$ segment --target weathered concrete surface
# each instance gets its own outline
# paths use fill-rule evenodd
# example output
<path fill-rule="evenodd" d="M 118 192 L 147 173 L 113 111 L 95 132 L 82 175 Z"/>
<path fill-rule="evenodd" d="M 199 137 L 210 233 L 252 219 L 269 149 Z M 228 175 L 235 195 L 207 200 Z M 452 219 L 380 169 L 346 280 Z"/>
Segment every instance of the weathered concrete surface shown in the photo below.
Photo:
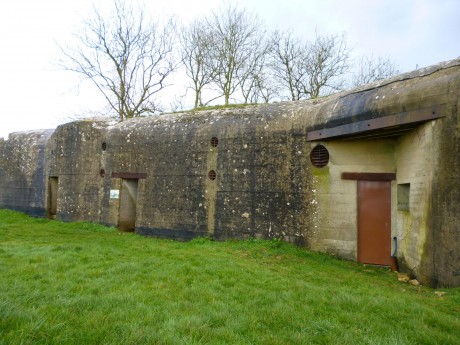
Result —
<path fill-rule="evenodd" d="M 46 153 L 31 142 L 22 148 L 15 137 L 0 143 L 1 161 L 0 205 L 32 213 L 29 200 L 38 199 L 41 215 L 50 196 L 48 178 L 58 179 L 57 208 L 56 218 L 68 221 L 86 220 L 115 225 L 120 223 L 120 206 L 124 191 L 122 185 L 131 186 L 135 209 L 132 221 L 137 233 L 179 239 L 207 236 L 217 239 L 240 238 L 278 238 L 353 260 L 357 259 L 357 181 L 342 179 L 342 173 L 394 173 L 397 179 L 391 182 L 391 236 L 397 238 L 399 245 L 392 248 L 403 270 L 411 273 L 422 283 L 434 286 L 460 286 L 460 241 L 459 234 L 460 184 L 458 180 L 460 169 L 458 100 L 460 89 L 460 60 L 455 60 L 321 99 L 132 119 L 115 125 L 102 122 L 84 121 L 59 126 L 51 137 L 46 139 Z M 399 115 L 403 121 L 392 127 L 366 131 L 367 139 L 351 133 L 321 141 L 308 141 L 306 135 L 312 131 L 358 124 Z M 329 165 L 316 169 L 310 161 L 310 152 L 319 142 L 329 150 Z M 40 178 L 32 183 L 32 172 L 11 167 L 12 162 L 33 162 Z M 12 198 L 21 187 L 31 188 L 34 182 L 39 191 L 36 197 Z M 406 195 L 406 206 L 398 209 L 398 191 L 402 185 Z M 41 160 L 28 155 L 35 150 L 41 151 Z M 215 180 L 209 177 L 210 171 L 215 172 Z"/>
<path fill-rule="evenodd" d="M 104 152 L 101 146 L 105 138 L 107 123 L 91 121 L 78 121 L 58 126 L 54 133 L 49 140 L 46 148 L 48 158 L 46 167 L 47 171 L 47 177 L 58 177 L 57 212 L 56 219 L 66 221 L 77 221 L 82 220 L 99 222 L 102 205 L 101 203 L 103 192 L 103 178 L 100 173 L 104 166 Z M 46 201 L 49 198 L 47 189 Z"/>
<path fill-rule="evenodd" d="M 324 168 L 312 168 L 315 188 L 313 192 L 316 196 L 319 211 L 316 217 L 314 236 L 312 240 L 312 248 L 319 251 L 323 251 L 352 260 L 357 260 L 357 220 L 358 216 L 357 207 L 357 181 L 343 180 L 341 176 L 342 172 L 374 173 L 387 172 L 395 172 L 395 164 L 394 160 L 395 144 L 393 139 L 379 139 L 377 140 L 368 140 L 364 143 L 360 140 L 332 141 L 323 143 L 329 151 L 331 157 L 328 166 Z"/>
<path fill-rule="evenodd" d="M 435 157 L 433 167 L 432 193 L 430 201 L 427 206 L 429 234 L 425 246 L 425 251 L 433 253 L 432 258 L 428 255 L 424 256 L 422 262 L 425 267 L 429 268 L 427 277 L 427 281 L 434 286 L 460 286 L 460 179 L 460 120 L 458 104 L 460 96 L 460 81 L 457 75 L 457 79 L 451 78 L 447 81 L 446 110 L 446 117 L 436 123 L 434 128 L 435 136 L 433 152 Z"/>
<path fill-rule="evenodd" d="M 309 101 L 317 104 L 309 113 L 314 119 L 302 124 L 308 126 L 307 130 L 313 130 L 319 128 L 328 128 L 364 120 L 377 118 L 389 115 L 421 109 L 430 108 L 435 105 L 448 106 L 447 101 L 452 101 L 452 91 L 457 90 L 458 86 L 459 60 L 457 59 L 397 76 L 392 78 L 367 85 L 317 101 Z"/>
<path fill-rule="evenodd" d="M 314 125 L 304 124 L 311 130 L 330 127 L 406 112 L 434 108 L 442 114 L 442 118 L 422 125 L 410 132 L 394 140 L 394 170 L 397 174 L 396 184 L 410 184 L 410 206 L 408 211 L 397 210 L 397 192 L 393 183 L 392 235 L 397 236 L 400 246 L 396 254 L 400 262 L 401 268 L 409 271 L 424 283 L 434 286 L 460 286 L 460 243 L 458 210 L 460 206 L 458 177 L 460 170 L 458 102 L 460 86 L 459 61 L 455 60 L 388 80 L 367 89 L 346 92 L 339 96 L 322 102 L 320 111 L 313 113 Z M 361 147 L 368 155 L 368 163 L 356 166 L 354 171 L 374 171 L 367 165 L 378 162 L 367 140 L 361 140 Z M 327 212 L 320 203 L 319 209 L 323 218 L 330 222 L 334 215 Z M 333 147 L 338 146 L 345 148 L 347 144 L 338 139 L 326 142 Z M 340 239 L 344 237 L 337 231 L 329 237 Z M 340 198 L 327 198 L 327 202 L 338 202 Z M 347 246 L 339 242 L 340 249 L 344 250 Z M 328 243 L 320 241 L 319 249 Z M 331 175 L 327 175 L 323 180 L 331 180 Z M 323 228 L 331 230 L 326 224 Z"/>
<path fill-rule="evenodd" d="M 21 211 L 34 216 L 45 216 L 45 183 L 46 173 L 44 168 L 46 159 L 45 150 L 45 146 L 54 130 L 36 130 L 38 131 L 19 132 L 10 135 L 8 141 L 0 140 L 0 207 Z"/>
<path fill-rule="evenodd" d="M 295 138 L 289 135 L 289 123 L 278 119 L 274 110 L 280 110 L 277 106 L 266 106 L 262 115 L 259 108 L 212 111 L 137 119 L 114 126 L 109 132 L 107 169 L 112 172 L 145 173 L 148 177 L 139 180 L 139 191 L 137 221 L 137 231 L 145 234 L 181 238 L 207 235 L 220 239 L 235 237 L 278 237 L 303 244 L 308 225 L 310 209 L 307 166 L 308 156 L 306 139 L 301 137 Z M 104 200 L 110 204 L 104 218 L 107 223 L 116 224 L 117 209 L 118 205 L 116 200 Z M 207 175 L 210 170 L 216 171 L 217 178 L 211 181 Z M 121 181 L 111 180 L 111 189 L 116 188 Z M 214 137 L 218 139 L 218 145 L 213 147 L 210 140 Z"/>
<path fill-rule="evenodd" d="M 430 237 L 430 226 L 431 202 L 433 187 L 432 182 L 436 171 L 437 160 L 439 156 L 436 139 L 440 136 L 439 130 L 441 119 L 423 125 L 398 140 L 395 154 L 397 169 L 397 184 L 409 184 L 410 192 L 409 206 L 407 210 L 396 210 L 393 218 L 396 222 L 395 227 L 400 245 L 399 254 L 400 266 L 404 269 L 408 269 L 416 274 L 418 279 L 422 281 L 427 281 L 428 277 L 432 276 L 434 267 L 425 263 L 433 262 L 433 254 L 432 249 L 426 246 Z"/>

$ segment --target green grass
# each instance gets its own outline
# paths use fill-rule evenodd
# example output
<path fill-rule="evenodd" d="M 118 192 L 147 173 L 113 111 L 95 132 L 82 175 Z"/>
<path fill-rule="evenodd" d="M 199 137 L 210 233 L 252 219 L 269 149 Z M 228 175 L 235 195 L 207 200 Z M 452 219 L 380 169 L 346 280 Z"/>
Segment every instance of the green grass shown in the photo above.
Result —
<path fill-rule="evenodd" d="M 201 107 L 196 108 L 192 109 L 192 111 L 196 111 L 213 110 L 228 109 L 239 108 L 243 108 L 255 105 L 267 104 L 265 103 L 241 103 L 239 104 L 217 105 L 212 105 Z"/>
<path fill-rule="evenodd" d="M 88 223 L 66 223 L 31 218 L 12 211 L 0 210 L 0 344 L 460 344 L 460 289 L 450 289 L 440 298 L 429 288 L 412 286 L 397 282 L 395 273 L 339 260 L 279 242 L 261 241 L 214 242 L 204 239 L 183 243 L 143 237 Z"/>
<path fill-rule="evenodd" d="M 235 109 L 243 108 L 256 105 L 265 105 L 268 103 L 240 103 L 238 104 L 218 105 L 210 105 L 194 108 L 187 110 L 181 110 L 173 112 L 171 113 L 189 113 L 196 112 L 213 110 L 230 109 Z M 164 114 L 168 114 L 170 113 L 166 113 Z"/>

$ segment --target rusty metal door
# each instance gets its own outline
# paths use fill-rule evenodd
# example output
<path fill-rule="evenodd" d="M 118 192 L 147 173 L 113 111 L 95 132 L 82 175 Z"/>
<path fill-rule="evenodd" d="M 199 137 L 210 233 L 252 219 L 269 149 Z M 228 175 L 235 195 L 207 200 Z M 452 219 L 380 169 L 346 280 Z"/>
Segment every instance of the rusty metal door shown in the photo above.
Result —
<path fill-rule="evenodd" d="M 119 217 L 118 222 L 118 226 L 120 230 L 125 231 L 135 231 L 136 209 L 138 189 L 138 179 L 123 179 L 120 194 Z"/>
<path fill-rule="evenodd" d="M 358 182 L 358 261 L 363 263 L 390 266 L 392 262 L 391 259 L 391 183 L 388 181 L 367 181 L 363 180 Z"/>

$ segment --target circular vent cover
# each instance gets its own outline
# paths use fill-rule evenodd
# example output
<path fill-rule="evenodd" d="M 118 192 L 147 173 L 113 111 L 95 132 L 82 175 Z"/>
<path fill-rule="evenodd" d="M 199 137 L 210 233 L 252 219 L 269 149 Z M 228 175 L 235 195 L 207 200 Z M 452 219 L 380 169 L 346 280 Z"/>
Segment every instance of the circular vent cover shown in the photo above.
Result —
<path fill-rule="evenodd" d="M 215 180 L 216 178 L 216 174 L 215 170 L 210 170 L 208 173 L 208 178 L 211 180 Z"/>
<path fill-rule="evenodd" d="M 329 161 L 329 153 L 327 149 L 322 145 L 316 145 L 318 146 L 314 147 L 310 154 L 310 160 L 314 167 L 321 168 L 327 165 Z"/>
<path fill-rule="evenodd" d="M 216 137 L 212 137 L 211 140 L 211 146 L 213 147 L 217 147 L 218 145 L 218 138 Z"/>

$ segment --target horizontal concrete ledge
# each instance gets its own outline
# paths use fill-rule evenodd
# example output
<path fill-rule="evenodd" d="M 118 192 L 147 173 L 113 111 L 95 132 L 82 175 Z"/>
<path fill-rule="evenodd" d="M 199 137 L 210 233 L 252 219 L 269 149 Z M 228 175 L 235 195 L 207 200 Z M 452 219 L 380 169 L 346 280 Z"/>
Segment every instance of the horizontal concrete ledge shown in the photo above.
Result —
<path fill-rule="evenodd" d="M 139 173 L 121 172 L 112 172 L 111 176 L 113 177 L 111 178 L 115 178 L 134 179 L 144 179 L 148 176 L 147 175 L 146 173 Z"/>
<path fill-rule="evenodd" d="M 347 172 L 343 172 L 341 176 L 343 180 L 356 180 L 377 181 L 391 181 L 396 179 L 396 174 L 394 173 L 361 173 Z"/>
<path fill-rule="evenodd" d="M 351 136 L 372 131 L 378 134 L 380 130 L 391 128 L 395 128 L 398 132 L 406 126 L 410 129 L 416 124 L 439 118 L 444 117 L 442 113 L 445 105 L 443 104 L 427 108 L 394 114 L 367 120 L 359 121 L 330 128 L 326 128 L 310 131 L 307 134 L 307 141 L 323 140 L 325 139 Z"/>

